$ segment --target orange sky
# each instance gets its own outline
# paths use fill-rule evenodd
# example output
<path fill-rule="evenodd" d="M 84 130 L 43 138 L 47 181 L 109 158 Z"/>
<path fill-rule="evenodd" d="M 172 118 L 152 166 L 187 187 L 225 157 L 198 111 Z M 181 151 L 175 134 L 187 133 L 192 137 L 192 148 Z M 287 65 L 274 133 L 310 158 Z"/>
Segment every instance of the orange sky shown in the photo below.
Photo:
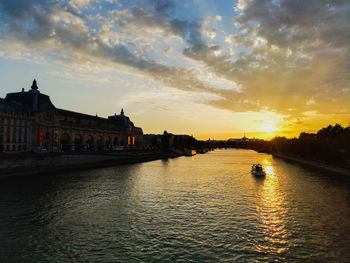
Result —
<path fill-rule="evenodd" d="M 186 1 L 164 0 L 108 0 L 26 1 L 0 1 L 0 97 L 4 97 L 7 93 L 29 88 L 33 79 L 37 78 L 40 91 L 49 96 L 56 107 L 104 117 L 118 113 L 122 107 L 137 127 L 142 127 L 145 133 L 161 133 L 165 130 L 177 134 L 192 134 L 200 139 L 214 138 L 223 139 L 242 137 L 245 132 L 248 137 L 270 138 L 276 135 L 291 137 L 298 136 L 301 131 L 314 132 L 325 126 L 338 123 L 346 127 L 350 119 L 350 3 L 346 1 L 314 1 L 236 0 L 230 1 L 192 0 Z"/>

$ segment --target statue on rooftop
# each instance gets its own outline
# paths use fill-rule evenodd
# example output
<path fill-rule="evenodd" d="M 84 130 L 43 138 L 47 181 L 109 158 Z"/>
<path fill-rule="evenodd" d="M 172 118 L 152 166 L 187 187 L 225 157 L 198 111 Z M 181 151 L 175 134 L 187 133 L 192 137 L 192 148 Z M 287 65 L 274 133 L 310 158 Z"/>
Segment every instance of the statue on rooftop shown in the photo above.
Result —
<path fill-rule="evenodd" d="M 36 90 L 38 90 L 38 88 L 35 78 L 31 87 L 31 89 Z"/>

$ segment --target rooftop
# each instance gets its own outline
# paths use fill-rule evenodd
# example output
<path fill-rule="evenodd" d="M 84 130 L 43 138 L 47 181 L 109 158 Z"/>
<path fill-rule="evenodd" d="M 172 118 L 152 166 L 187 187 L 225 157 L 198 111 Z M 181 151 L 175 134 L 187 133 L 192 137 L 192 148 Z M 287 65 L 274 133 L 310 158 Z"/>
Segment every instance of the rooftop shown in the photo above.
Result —
<path fill-rule="evenodd" d="M 49 96 L 44 94 L 41 94 L 38 88 L 35 78 L 29 91 L 25 91 L 23 88 L 21 92 L 8 93 L 4 99 L 0 98 L 0 109 L 9 112 L 23 112 L 31 114 L 37 111 L 43 111 L 46 109 L 50 109 L 54 111 L 58 114 L 62 116 L 74 118 L 78 119 L 82 119 L 94 121 L 99 121 L 108 122 L 115 125 L 127 128 L 128 127 L 134 127 L 134 125 L 131 121 L 129 117 L 124 114 L 123 108 L 118 116 L 117 114 L 104 118 L 100 117 L 72 111 L 56 108 L 52 103 Z"/>

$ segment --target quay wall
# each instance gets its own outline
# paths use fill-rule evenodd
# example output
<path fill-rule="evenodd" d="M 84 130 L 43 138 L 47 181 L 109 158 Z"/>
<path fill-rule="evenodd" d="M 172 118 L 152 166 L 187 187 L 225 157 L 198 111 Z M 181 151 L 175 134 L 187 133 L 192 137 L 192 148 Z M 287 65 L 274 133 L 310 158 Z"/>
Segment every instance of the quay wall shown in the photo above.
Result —
<path fill-rule="evenodd" d="M 350 176 L 350 169 L 348 169 L 340 167 L 336 167 L 332 165 L 320 162 L 321 161 L 313 160 L 309 160 L 296 157 L 288 155 L 278 154 L 273 153 L 273 157 L 279 158 L 293 163 L 299 163 L 299 164 L 315 168 L 321 170 L 323 170 L 331 172 L 337 174 L 348 176 Z"/>
<path fill-rule="evenodd" d="M 136 163 L 155 160 L 167 157 L 158 153 L 147 153 L 149 154 L 125 155 L 103 154 L 38 154 L 31 156 L 16 156 L 0 157 L 0 179 L 9 177 L 29 175 L 57 173 L 78 170 L 102 167 Z"/>

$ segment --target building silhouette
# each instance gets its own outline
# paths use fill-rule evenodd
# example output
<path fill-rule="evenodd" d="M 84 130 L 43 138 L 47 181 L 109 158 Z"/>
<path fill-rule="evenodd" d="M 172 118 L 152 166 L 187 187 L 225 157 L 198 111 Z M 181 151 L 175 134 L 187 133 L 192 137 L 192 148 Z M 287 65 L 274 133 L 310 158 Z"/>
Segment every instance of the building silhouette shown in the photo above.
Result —
<path fill-rule="evenodd" d="M 34 80 L 30 90 L 12 93 L 8 93 L 4 99 L 0 99 L 0 152 L 44 151 L 54 152 L 67 151 L 105 151 L 117 148 L 139 149 L 143 147 L 143 132 L 141 128 L 135 126 L 124 113 L 123 108 L 118 116 L 117 114 L 104 118 L 99 117 L 57 108 L 52 103 L 49 96 L 41 93 L 38 88 L 36 80 Z"/>

